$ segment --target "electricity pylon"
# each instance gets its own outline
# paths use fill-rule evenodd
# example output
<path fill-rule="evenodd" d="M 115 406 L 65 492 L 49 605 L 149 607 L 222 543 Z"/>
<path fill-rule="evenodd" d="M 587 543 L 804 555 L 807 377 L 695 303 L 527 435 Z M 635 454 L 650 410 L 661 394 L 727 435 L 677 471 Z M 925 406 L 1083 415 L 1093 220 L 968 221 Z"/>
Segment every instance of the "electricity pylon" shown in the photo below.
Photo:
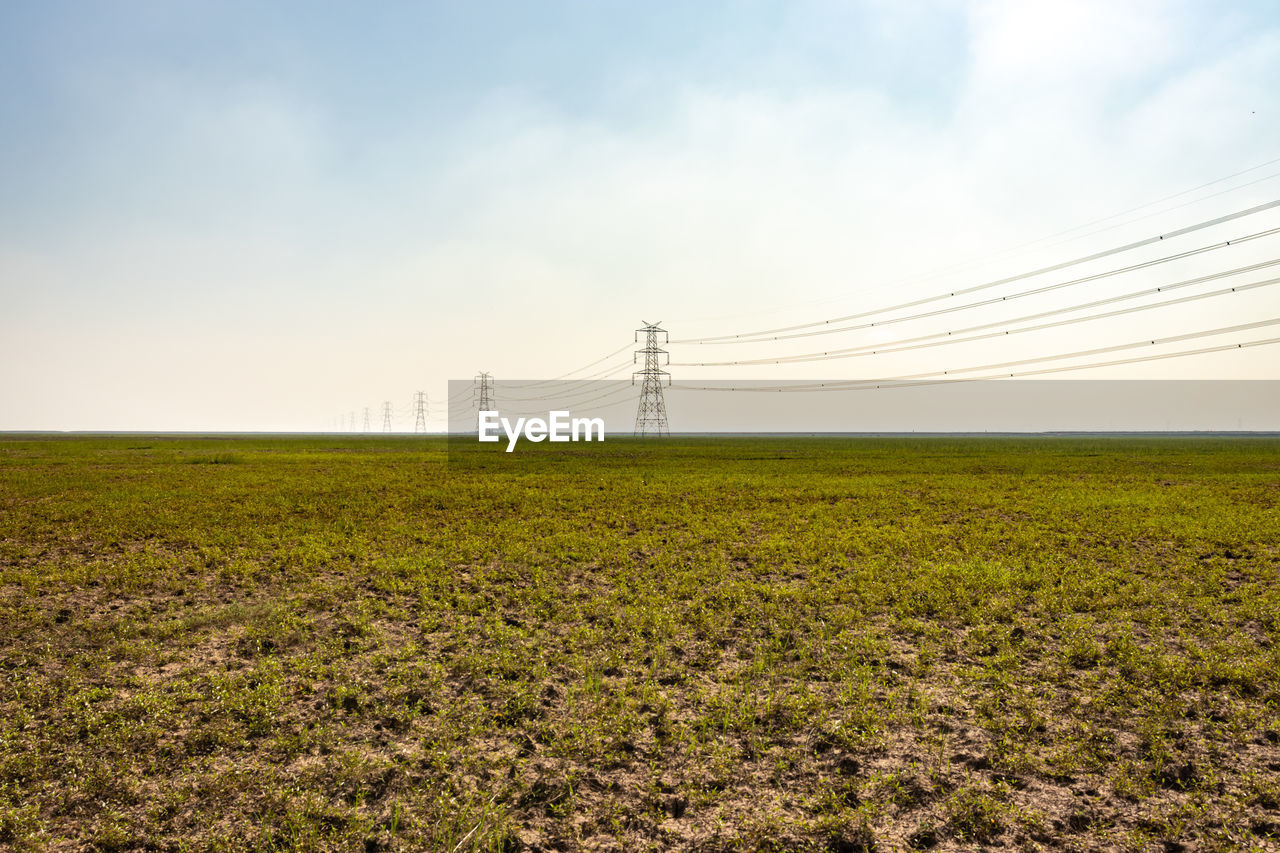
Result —
<path fill-rule="evenodd" d="M 415 418 L 414 433 L 426 433 L 427 401 L 426 393 L 422 391 L 417 391 L 414 396 Z"/>
<path fill-rule="evenodd" d="M 368 407 L 364 407 L 363 412 L 363 432 L 368 434 L 371 430 L 370 411 Z"/>
<path fill-rule="evenodd" d="M 475 378 L 476 385 L 473 391 L 477 400 L 477 432 L 479 432 L 479 422 L 480 412 L 497 410 L 493 392 L 493 379 L 491 374 L 487 372 L 480 372 Z"/>
<path fill-rule="evenodd" d="M 392 403 L 389 401 L 384 401 L 383 408 L 383 419 L 382 430 L 384 433 L 388 433 L 392 432 Z"/>
<path fill-rule="evenodd" d="M 666 331 L 660 328 L 659 324 L 642 321 L 645 325 L 636 331 L 636 342 L 641 331 L 646 334 L 645 347 L 633 354 L 633 363 L 640 354 L 644 355 L 644 369 L 633 373 L 632 380 L 634 386 L 637 375 L 642 378 L 640 399 L 634 429 L 634 436 L 664 436 L 669 434 L 667 415 L 662 391 L 663 377 L 670 385 L 670 375 L 662 369 L 662 356 L 669 362 L 668 353 L 659 347 L 657 338 L 659 334 L 664 336 L 663 344 L 670 340 Z"/>
<path fill-rule="evenodd" d="M 353 409 L 350 413 L 350 431 L 355 433 L 356 429 L 356 413 Z"/>
<path fill-rule="evenodd" d="M 480 372 L 475 378 L 476 387 L 475 392 L 478 398 L 478 408 L 481 410 L 494 410 L 495 406 L 493 391 L 493 379 L 491 374 L 487 372 Z"/>

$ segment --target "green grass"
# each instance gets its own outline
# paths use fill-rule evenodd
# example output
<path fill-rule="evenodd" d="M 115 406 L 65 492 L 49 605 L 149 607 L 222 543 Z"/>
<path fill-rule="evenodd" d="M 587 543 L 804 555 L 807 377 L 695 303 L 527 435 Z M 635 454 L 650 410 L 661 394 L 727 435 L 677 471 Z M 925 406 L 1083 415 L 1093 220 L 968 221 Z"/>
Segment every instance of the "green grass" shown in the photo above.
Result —
<path fill-rule="evenodd" d="M 439 438 L 128 438 L 0 439 L 0 847 L 41 850 L 750 850 L 967 849 L 980 843 L 1032 849 L 1164 850 L 1163 842 L 1196 843 L 1196 850 L 1277 850 L 1280 806 L 1280 441 L 1269 439 L 685 439 L 564 446 L 522 444 L 515 454 L 449 451 Z"/>

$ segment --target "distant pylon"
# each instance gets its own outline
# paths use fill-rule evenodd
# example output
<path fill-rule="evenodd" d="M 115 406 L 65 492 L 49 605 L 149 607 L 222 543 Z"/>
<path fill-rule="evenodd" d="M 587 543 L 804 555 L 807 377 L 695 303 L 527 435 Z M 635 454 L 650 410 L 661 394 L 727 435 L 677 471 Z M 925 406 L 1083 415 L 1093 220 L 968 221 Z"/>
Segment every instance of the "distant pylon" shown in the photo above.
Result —
<path fill-rule="evenodd" d="M 487 372 L 480 372 L 475 378 L 475 386 L 474 391 L 477 402 L 477 431 L 479 431 L 479 413 L 486 411 L 496 411 L 496 405 L 493 390 L 493 379 L 491 374 Z"/>
<path fill-rule="evenodd" d="M 427 404 L 427 398 L 426 393 L 422 391 L 417 391 L 414 396 L 415 418 L 414 433 L 426 433 Z"/>
<path fill-rule="evenodd" d="M 641 377 L 641 392 L 634 430 L 634 436 L 664 436 L 669 434 L 667 415 L 662 391 L 663 377 L 670 385 L 670 374 L 661 369 L 664 363 L 661 359 L 666 356 L 669 363 L 669 354 L 658 346 L 657 335 L 662 334 L 666 344 L 669 338 L 666 331 L 660 328 L 660 324 L 643 321 L 644 326 L 636 331 L 636 341 L 640 332 L 646 333 L 645 347 L 633 354 L 633 364 L 637 355 L 644 354 L 645 358 L 643 370 L 633 373 L 632 380 L 634 386 L 637 375 Z"/>
<path fill-rule="evenodd" d="M 388 433 L 392 432 L 392 403 L 389 401 L 384 401 L 383 408 L 383 419 L 382 430 L 384 433 Z"/>
<path fill-rule="evenodd" d="M 351 432 L 356 432 L 356 413 L 353 409 L 350 413 L 349 428 Z"/>
<path fill-rule="evenodd" d="M 370 411 L 368 407 L 364 407 L 363 412 L 363 432 L 368 434 L 371 430 Z"/>

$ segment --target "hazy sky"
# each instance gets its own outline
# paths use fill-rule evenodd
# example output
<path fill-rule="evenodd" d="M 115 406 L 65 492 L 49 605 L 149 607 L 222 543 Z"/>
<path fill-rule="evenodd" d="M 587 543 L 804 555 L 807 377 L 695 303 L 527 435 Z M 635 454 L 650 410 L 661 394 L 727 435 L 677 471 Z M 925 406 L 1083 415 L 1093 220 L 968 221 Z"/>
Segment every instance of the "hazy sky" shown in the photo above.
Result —
<path fill-rule="evenodd" d="M 413 391 L 427 390 L 442 422 L 445 382 L 486 370 L 511 379 L 560 375 L 626 345 L 640 320 L 662 320 L 675 338 L 738 333 L 879 308 L 1073 258 L 1280 198 L 1280 162 L 1017 252 L 1001 252 L 1280 158 L 1280 8 L 1273 2 L 863 2 L 618 3 L 14 2 L 0 5 L 0 429 L 327 429 L 344 413 L 393 401 L 401 429 Z M 776 368 L 680 368 L 680 376 L 870 377 L 1041 356 L 1280 318 L 1280 285 L 991 343 Z M 1275 236 L 1071 289 L 1054 296 L 887 330 L 746 346 L 671 345 L 673 361 L 766 357 L 895 339 L 1090 301 L 1280 257 Z M 1280 346 L 1093 371 L 1098 377 L 1280 378 Z M 1036 281 L 1047 283 L 1280 227 L 1280 208 Z M 1277 325 L 1181 346 L 1280 336 Z M 1267 278 L 1266 272 L 1185 291 L 1191 293 Z"/>

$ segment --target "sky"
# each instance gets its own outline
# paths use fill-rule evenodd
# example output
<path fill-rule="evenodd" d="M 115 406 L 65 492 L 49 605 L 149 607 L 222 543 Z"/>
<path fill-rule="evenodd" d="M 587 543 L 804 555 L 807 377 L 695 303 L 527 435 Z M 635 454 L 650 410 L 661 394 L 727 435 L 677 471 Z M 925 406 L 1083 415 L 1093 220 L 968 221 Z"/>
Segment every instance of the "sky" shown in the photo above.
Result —
<path fill-rule="evenodd" d="M 427 391 L 433 425 L 443 425 L 448 382 L 484 372 L 530 380 L 624 363 L 641 322 L 663 323 L 676 379 L 874 378 L 1019 361 L 1280 319 L 1280 285 L 970 344 L 812 362 L 696 367 L 709 361 L 757 360 L 895 341 L 1082 304 L 1280 258 L 1280 236 L 1238 240 L 1280 226 L 1280 207 L 983 293 L 1000 296 L 1228 241 L 1233 245 L 985 308 L 815 338 L 740 344 L 674 343 L 821 321 L 933 297 L 1142 240 L 1280 199 L 1280 10 L 1272 2 L 857 2 L 617 3 L 15 2 L 0 8 L 0 430 L 345 430 L 369 408 L 374 430 L 391 401 L 396 429 L 412 429 L 411 395 Z M 1063 373 L 1064 378 L 1280 379 L 1280 345 Z M 1279 325 L 1150 346 L 1160 353 L 1280 336 Z M 1188 295 L 1268 279 L 1265 271 L 1180 290 Z"/>

